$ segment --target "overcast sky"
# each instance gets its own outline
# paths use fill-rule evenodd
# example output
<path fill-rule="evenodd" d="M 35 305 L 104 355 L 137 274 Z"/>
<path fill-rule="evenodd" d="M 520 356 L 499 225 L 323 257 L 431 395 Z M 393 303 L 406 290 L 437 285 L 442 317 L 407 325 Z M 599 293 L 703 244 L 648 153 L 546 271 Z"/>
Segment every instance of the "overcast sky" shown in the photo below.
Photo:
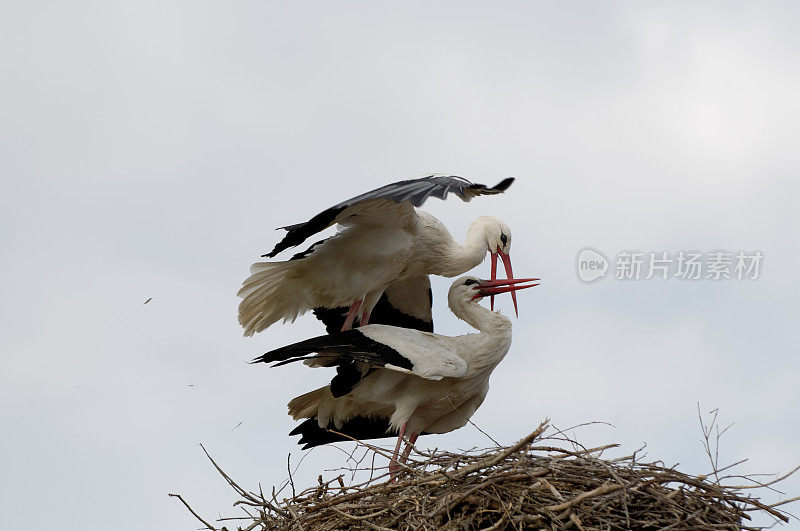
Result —
<path fill-rule="evenodd" d="M 286 410 L 288 400 L 329 380 L 330 374 L 302 366 L 274 369 L 245 363 L 266 350 L 319 334 L 323 328 L 309 316 L 245 339 L 236 320 L 237 291 L 252 262 L 279 240 L 275 227 L 298 222 L 346 198 L 392 181 L 443 171 L 492 185 L 508 175 L 518 179 L 505 195 L 465 202 L 431 200 L 424 206 L 462 239 L 471 220 L 483 214 L 499 216 L 512 227 L 516 275 L 542 277 L 542 286 L 522 293 L 512 350 L 492 376 L 492 389 L 473 421 L 501 443 L 512 443 L 549 417 L 559 428 L 593 420 L 613 423 L 576 432 L 587 443 L 620 442 L 620 456 L 647 444 L 648 456 L 697 474 L 708 472 L 696 410 L 719 408 L 722 424 L 735 423 L 720 445 L 724 465 L 748 457 L 740 473 L 784 473 L 800 463 L 800 337 L 797 308 L 800 84 L 799 8 L 795 2 L 548 3 L 538 2 L 121 2 L 4 2 L 0 8 L 0 328 L 0 423 L 0 529 L 196 529 L 197 523 L 167 492 L 180 492 L 208 519 L 236 514 L 233 497 L 197 445 L 202 442 L 228 473 L 249 488 L 277 484 L 286 477 L 286 459 L 301 457 Z M 619 251 L 761 251 L 765 257 L 758 281 L 602 280 L 586 285 L 576 277 L 576 254 L 589 245 L 613 259 Z M 336 447 L 314 449 L 294 476 L 297 486 L 312 485 L 321 471 L 345 465 Z M 491 444 L 478 430 L 469 426 L 448 435 L 422 438 L 423 446 L 456 449 Z M 471 330 L 451 316 L 444 302 L 449 279 L 434 281 L 436 331 L 454 336 Z M 787 497 L 800 495 L 800 478 L 785 482 Z M 500 299 L 500 310 L 512 313 L 508 297 Z M 489 275 L 486 261 L 474 273 Z"/>

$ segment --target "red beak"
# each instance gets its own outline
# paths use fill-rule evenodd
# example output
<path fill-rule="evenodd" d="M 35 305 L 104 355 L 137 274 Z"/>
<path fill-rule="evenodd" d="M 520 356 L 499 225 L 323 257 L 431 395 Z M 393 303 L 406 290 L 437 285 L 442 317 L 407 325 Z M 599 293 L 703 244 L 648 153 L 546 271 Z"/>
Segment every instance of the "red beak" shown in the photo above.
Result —
<path fill-rule="evenodd" d="M 491 280 L 496 280 L 497 262 L 498 257 L 498 253 L 493 252 L 491 255 Z M 492 295 L 490 299 L 490 308 L 493 312 L 494 302 L 494 295 Z M 499 246 L 498 251 L 499 253 Z"/>
<path fill-rule="evenodd" d="M 489 296 L 492 297 L 497 294 L 507 292 L 511 292 L 513 296 L 517 290 L 538 286 L 538 283 L 534 284 L 518 285 L 524 282 L 537 282 L 541 279 L 536 278 L 518 279 L 511 279 L 502 280 L 482 280 L 478 287 L 479 292 L 474 298 Z"/>
<path fill-rule="evenodd" d="M 491 253 L 491 280 L 496 280 L 497 262 L 498 254 L 502 261 L 506 272 L 506 279 L 513 279 L 513 271 L 510 257 L 510 253 L 503 253 L 499 246 L 496 253 Z M 515 313 L 518 318 L 518 306 L 515 291 L 511 291 L 512 300 L 514 305 Z M 492 295 L 490 299 L 490 309 L 493 310 L 494 302 L 494 296 Z"/>

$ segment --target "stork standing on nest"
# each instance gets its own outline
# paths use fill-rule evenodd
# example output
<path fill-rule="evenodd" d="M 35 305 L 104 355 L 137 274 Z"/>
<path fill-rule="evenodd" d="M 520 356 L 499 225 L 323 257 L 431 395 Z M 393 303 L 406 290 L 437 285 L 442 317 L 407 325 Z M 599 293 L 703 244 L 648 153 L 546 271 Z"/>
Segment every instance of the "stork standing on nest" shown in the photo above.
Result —
<path fill-rule="evenodd" d="M 398 438 L 390 465 L 393 478 L 420 434 L 446 433 L 464 426 L 483 401 L 487 393 L 490 374 L 508 352 L 512 337 L 512 322 L 500 313 L 491 311 L 477 304 L 484 297 L 535 286 L 538 279 L 483 280 L 475 277 L 463 277 L 453 282 L 448 295 L 449 306 L 455 315 L 481 332 L 453 337 L 392 326 L 372 324 L 352 330 L 314 338 L 277 349 L 256 358 L 254 362 L 276 362 L 274 367 L 301 360 L 311 367 L 337 367 L 337 374 L 329 385 L 297 397 L 289 403 L 289 413 L 295 420 L 308 418 L 289 434 L 301 435 L 300 444 L 307 448 L 351 438 L 360 440 L 387 437 L 397 432 Z M 398 455 L 403 437 L 409 434 L 408 444 L 399 460 Z"/>
<path fill-rule="evenodd" d="M 496 279 L 497 258 L 502 259 L 508 279 L 513 277 L 510 255 L 511 231 L 501 220 L 488 216 L 480 217 L 470 225 L 464 246 L 458 243 L 438 219 L 416 208 L 431 196 L 445 199 L 452 192 L 466 202 L 476 196 L 502 193 L 515 179 L 507 178 L 493 188 L 453 176 L 430 176 L 425 178 L 396 182 L 360 195 L 327 209 L 304 223 L 283 227 L 288 233 L 266 257 L 273 257 L 289 247 L 298 245 L 312 235 L 338 223 L 341 229 L 336 235 L 315 243 L 286 261 L 254 263 L 238 294 L 242 298 L 238 317 L 246 336 L 262 331 L 280 319 L 286 322 L 311 309 L 331 329 L 350 330 L 355 323 L 369 324 L 373 309 L 386 291 L 384 305 L 390 313 L 399 313 L 417 322 L 411 327 L 431 331 L 429 275 L 458 276 L 480 264 L 488 251 L 492 256 L 491 278 Z M 376 315 L 377 322 L 398 323 L 397 314 L 385 321 L 383 315 Z M 516 296 L 511 292 L 516 312 Z"/>

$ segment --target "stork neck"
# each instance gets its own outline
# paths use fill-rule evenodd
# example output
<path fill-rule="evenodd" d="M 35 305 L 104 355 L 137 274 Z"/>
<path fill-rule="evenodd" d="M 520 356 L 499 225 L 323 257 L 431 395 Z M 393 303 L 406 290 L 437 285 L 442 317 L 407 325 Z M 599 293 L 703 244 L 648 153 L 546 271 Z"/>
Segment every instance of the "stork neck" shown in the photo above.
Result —
<path fill-rule="evenodd" d="M 508 318 L 497 312 L 487 309 L 474 301 L 458 304 L 450 304 L 450 308 L 457 317 L 463 320 L 482 333 L 497 334 L 509 333 L 511 330 L 511 322 Z"/>
<path fill-rule="evenodd" d="M 464 246 L 453 240 L 452 240 L 446 249 L 446 254 L 440 262 L 441 271 L 438 271 L 437 274 L 448 277 L 452 277 L 460 275 L 480 264 L 487 254 L 486 237 L 482 228 L 473 223 L 468 232 Z"/>

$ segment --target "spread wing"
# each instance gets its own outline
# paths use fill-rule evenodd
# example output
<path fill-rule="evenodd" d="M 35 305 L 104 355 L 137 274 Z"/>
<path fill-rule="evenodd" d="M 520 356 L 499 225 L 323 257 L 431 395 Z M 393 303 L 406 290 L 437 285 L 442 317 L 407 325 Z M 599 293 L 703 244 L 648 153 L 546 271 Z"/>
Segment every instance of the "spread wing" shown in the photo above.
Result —
<path fill-rule="evenodd" d="M 392 283 L 386 290 L 373 309 L 369 320 L 370 324 L 382 324 L 428 332 L 433 332 L 434 328 L 431 311 L 433 299 L 429 277 L 426 275 Z M 327 333 L 332 334 L 341 330 L 350 307 L 327 308 L 319 307 L 313 310 L 315 316 L 325 324 Z"/>
<path fill-rule="evenodd" d="M 464 201 L 470 201 L 474 196 L 498 194 L 506 190 L 513 182 L 515 178 L 506 178 L 494 187 L 473 183 L 460 177 L 431 175 L 423 178 L 395 182 L 357 196 L 333 206 L 316 215 L 306 222 L 283 227 L 288 232 L 271 252 L 262 256 L 272 258 L 285 249 L 298 245 L 311 236 L 337 223 L 347 224 L 364 222 L 384 224 L 390 222 L 395 222 L 413 214 L 413 207 L 419 207 L 431 196 L 446 200 L 448 193 L 454 193 Z"/>
<path fill-rule="evenodd" d="M 351 365 L 355 362 L 361 362 L 371 368 L 380 368 L 408 373 L 430 380 L 439 380 L 445 377 L 461 377 L 468 371 L 465 360 L 448 349 L 446 343 L 450 338 L 403 328 L 383 325 L 368 325 L 361 328 L 318 337 L 303 341 L 271 351 L 253 360 L 253 362 L 274 362 L 274 367 L 302 360 L 311 360 L 317 366 Z"/>

